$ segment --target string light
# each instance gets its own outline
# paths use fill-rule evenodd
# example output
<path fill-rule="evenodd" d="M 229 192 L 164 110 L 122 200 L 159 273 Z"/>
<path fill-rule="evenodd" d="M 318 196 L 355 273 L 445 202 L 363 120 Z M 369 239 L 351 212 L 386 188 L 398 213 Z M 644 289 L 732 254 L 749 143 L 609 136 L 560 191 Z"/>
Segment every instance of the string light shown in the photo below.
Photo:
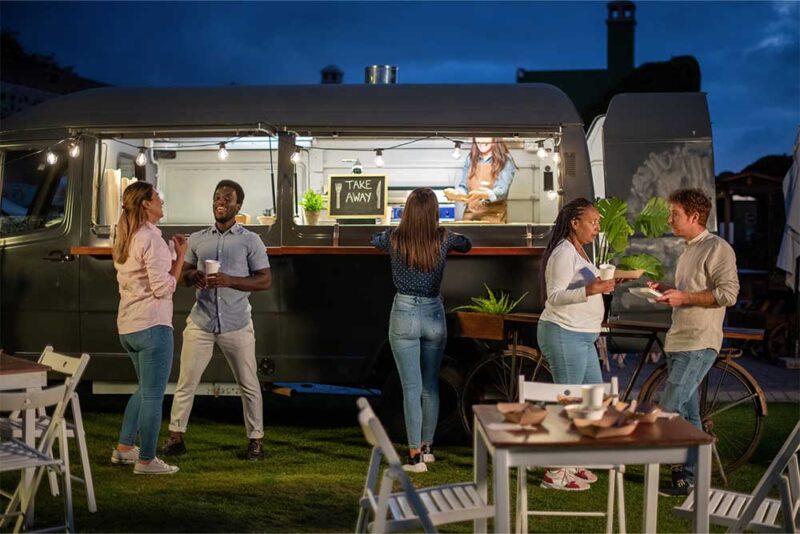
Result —
<path fill-rule="evenodd" d="M 384 167 L 385 164 L 381 149 L 376 149 L 375 162 L 376 167 Z"/>
<path fill-rule="evenodd" d="M 136 165 L 142 167 L 146 165 L 148 161 L 144 148 L 140 148 L 137 156 L 135 160 Z"/>
<path fill-rule="evenodd" d="M 301 161 L 302 153 L 301 155 L 301 150 L 299 147 L 295 147 L 295 151 L 293 153 L 290 158 L 290 160 L 292 164 L 296 165 Z"/>
<path fill-rule="evenodd" d="M 46 153 L 46 159 L 47 163 L 51 165 L 55 165 L 58 160 L 58 156 L 50 149 L 48 149 Z"/>
<path fill-rule="evenodd" d="M 68 149 L 68 153 L 71 158 L 77 158 L 80 154 L 80 146 L 77 140 L 72 140 L 69 145 Z"/>
<path fill-rule="evenodd" d="M 452 154 L 453 159 L 457 160 L 461 158 L 461 144 L 463 144 L 459 141 L 455 141 L 454 144 L 454 148 Z"/>
<path fill-rule="evenodd" d="M 555 164 L 559 163 L 561 159 L 560 154 L 560 149 L 557 145 L 556 147 L 555 145 L 553 154 L 552 159 Z"/>
<path fill-rule="evenodd" d="M 544 142 L 542 141 L 538 141 L 538 146 L 537 155 L 540 159 L 544 159 L 547 155 L 547 153 L 544 147 Z"/>
<path fill-rule="evenodd" d="M 219 160 L 224 161 L 228 160 L 229 156 L 229 154 L 226 148 L 226 144 L 227 143 L 223 142 L 219 144 L 219 149 L 217 155 Z"/>

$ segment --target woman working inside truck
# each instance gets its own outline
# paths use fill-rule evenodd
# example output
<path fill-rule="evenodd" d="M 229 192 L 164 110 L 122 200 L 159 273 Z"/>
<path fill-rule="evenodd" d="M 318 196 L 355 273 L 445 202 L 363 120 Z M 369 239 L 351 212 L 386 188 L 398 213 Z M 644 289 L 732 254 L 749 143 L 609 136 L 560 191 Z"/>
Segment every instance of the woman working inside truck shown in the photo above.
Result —
<path fill-rule="evenodd" d="M 457 220 L 503 223 L 507 222 L 507 201 L 508 193 L 516 171 L 516 167 L 504 142 L 499 138 L 473 138 L 472 146 L 460 179 L 454 189 L 447 189 L 444 193 L 448 200 L 462 202 L 466 204 L 463 208 L 463 217 L 456 216 Z"/>

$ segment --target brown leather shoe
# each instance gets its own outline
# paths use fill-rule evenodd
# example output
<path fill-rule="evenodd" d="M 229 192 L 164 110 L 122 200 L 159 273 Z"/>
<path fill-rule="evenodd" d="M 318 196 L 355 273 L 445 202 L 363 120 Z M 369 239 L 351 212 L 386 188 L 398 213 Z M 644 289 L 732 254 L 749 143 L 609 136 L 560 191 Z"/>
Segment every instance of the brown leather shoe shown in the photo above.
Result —
<path fill-rule="evenodd" d="M 161 456 L 174 456 L 183 454 L 186 452 L 186 448 L 185 444 L 183 440 L 172 436 L 170 436 L 162 447 L 159 452 Z"/>
<path fill-rule="evenodd" d="M 259 461 L 263 459 L 265 455 L 264 454 L 262 440 L 260 439 L 250 439 L 246 454 L 247 459 L 251 461 Z"/>

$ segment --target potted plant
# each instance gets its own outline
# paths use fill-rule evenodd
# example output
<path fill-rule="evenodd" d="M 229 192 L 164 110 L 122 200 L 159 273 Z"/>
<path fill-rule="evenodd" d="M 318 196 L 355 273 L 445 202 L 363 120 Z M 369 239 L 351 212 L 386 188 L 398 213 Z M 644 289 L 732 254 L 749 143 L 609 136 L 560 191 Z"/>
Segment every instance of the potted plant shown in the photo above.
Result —
<path fill-rule="evenodd" d="M 597 237 L 595 261 L 598 266 L 610 263 L 614 259 L 622 255 L 629 245 L 628 238 L 638 231 L 647 238 L 660 238 L 668 228 L 669 204 L 663 198 L 655 197 L 650 199 L 631 225 L 627 219 L 628 203 L 614 197 L 597 200 L 597 208 L 601 215 L 600 232 Z M 640 271 L 639 275 L 643 274 L 656 281 L 663 277 L 663 266 L 659 259 L 649 254 L 643 253 L 621 257 L 616 263 L 618 274 L 626 274 L 631 271 Z"/>
<path fill-rule="evenodd" d="M 324 206 L 324 198 L 322 194 L 316 192 L 309 188 L 304 194 L 300 201 L 300 205 L 304 208 L 305 223 L 308 225 L 315 225 L 318 223 L 320 212 Z"/>
<path fill-rule="evenodd" d="M 510 296 L 502 290 L 498 298 L 488 286 L 484 284 L 488 297 L 471 297 L 472 304 L 458 306 L 451 311 L 456 311 L 459 325 L 459 333 L 461 337 L 467 337 L 491 340 L 504 340 L 503 325 L 503 315 L 510 313 L 523 299 L 527 294 L 527 292 L 511 303 Z"/>

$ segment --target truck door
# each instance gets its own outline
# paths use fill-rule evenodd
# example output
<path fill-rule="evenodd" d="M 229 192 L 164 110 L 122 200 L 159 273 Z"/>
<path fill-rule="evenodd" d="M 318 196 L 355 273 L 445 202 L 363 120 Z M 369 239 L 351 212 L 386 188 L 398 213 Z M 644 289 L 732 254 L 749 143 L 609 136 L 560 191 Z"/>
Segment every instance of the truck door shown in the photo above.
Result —
<path fill-rule="evenodd" d="M 9 352 L 19 354 L 39 354 L 46 345 L 53 345 L 58 351 L 79 352 L 78 263 L 70 253 L 70 246 L 77 244 L 78 224 L 80 215 L 79 190 L 82 163 L 80 158 L 69 158 L 66 147 L 51 150 L 45 145 L 18 145 L 0 147 L 2 170 L 0 177 L 0 347 Z"/>

